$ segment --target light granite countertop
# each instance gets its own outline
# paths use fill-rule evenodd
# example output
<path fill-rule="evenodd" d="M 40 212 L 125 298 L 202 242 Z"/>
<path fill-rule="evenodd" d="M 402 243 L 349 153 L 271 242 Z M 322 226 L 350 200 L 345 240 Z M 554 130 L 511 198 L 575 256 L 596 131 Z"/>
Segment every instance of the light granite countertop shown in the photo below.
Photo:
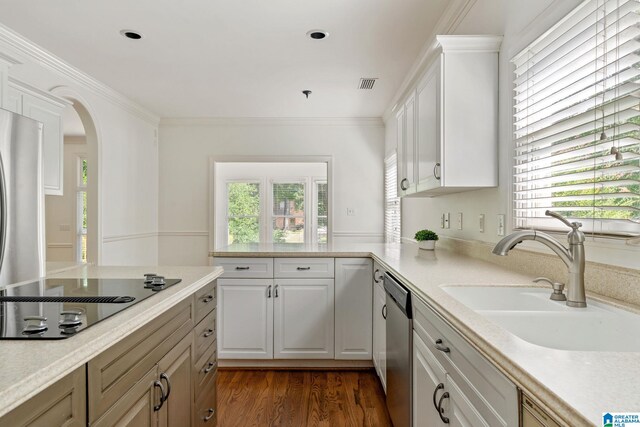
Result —
<path fill-rule="evenodd" d="M 524 341 L 465 306 L 441 289 L 441 285 L 531 285 L 532 276 L 518 273 L 488 262 L 440 249 L 433 252 L 419 250 L 415 244 L 391 245 L 377 244 L 289 245 L 235 245 L 212 252 L 213 257 L 371 257 L 398 276 L 417 296 L 434 308 L 476 348 L 490 360 L 508 377 L 543 407 L 569 426 L 600 425 L 603 412 L 640 412 L 640 353 L 608 351 L 565 351 L 538 346 Z M 615 343 L 602 343 L 610 345 L 615 350 Z"/>
<path fill-rule="evenodd" d="M 90 327 L 74 336 L 63 340 L 44 340 L 40 341 L 12 340 L 0 340 L 0 417 L 84 364 L 94 357 L 143 326 L 159 315 L 177 304 L 223 273 L 221 268 L 207 267 L 111 267 L 81 266 L 46 275 L 49 278 L 139 278 L 151 271 L 169 278 L 181 278 L 182 282 L 127 308 L 127 309 Z"/>

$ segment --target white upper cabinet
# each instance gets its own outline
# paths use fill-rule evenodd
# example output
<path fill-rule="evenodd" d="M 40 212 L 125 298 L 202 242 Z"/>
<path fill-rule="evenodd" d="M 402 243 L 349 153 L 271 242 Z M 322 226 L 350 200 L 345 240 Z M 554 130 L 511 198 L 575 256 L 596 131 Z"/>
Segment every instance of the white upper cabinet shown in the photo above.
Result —
<path fill-rule="evenodd" d="M 63 167 L 64 153 L 62 119 L 62 112 L 69 102 L 48 93 L 10 79 L 4 108 L 43 123 L 43 165 L 44 192 L 48 195 L 63 195 Z"/>
<path fill-rule="evenodd" d="M 498 54 L 502 38 L 498 36 L 438 36 L 440 51 L 434 62 L 426 71 L 397 114 L 398 150 L 401 154 L 398 180 L 401 186 L 401 195 L 433 196 L 443 194 L 498 186 Z"/>

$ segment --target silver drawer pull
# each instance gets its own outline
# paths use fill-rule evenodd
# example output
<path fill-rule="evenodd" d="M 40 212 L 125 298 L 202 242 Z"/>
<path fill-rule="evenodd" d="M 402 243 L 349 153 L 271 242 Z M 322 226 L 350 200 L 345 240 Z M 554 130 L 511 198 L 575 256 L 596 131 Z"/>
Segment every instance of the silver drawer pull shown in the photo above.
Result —
<path fill-rule="evenodd" d="M 204 417 L 204 421 L 206 422 L 210 420 L 214 416 L 215 412 L 216 411 L 212 408 L 207 409 L 208 415 Z"/>
<path fill-rule="evenodd" d="M 201 301 L 206 304 L 212 301 L 215 298 L 211 295 L 206 295 L 204 299 Z"/>
<path fill-rule="evenodd" d="M 297 267 L 297 270 L 300 271 L 307 271 L 311 269 L 311 267 Z"/>
<path fill-rule="evenodd" d="M 216 362 L 209 362 L 204 370 L 205 375 L 206 374 L 212 371 L 216 364 L 214 363 Z"/>
<path fill-rule="evenodd" d="M 209 329 L 204 333 L 204 337 L 206 338 L 209 337 L 214 334 L 215 331 L 213 329 Z"/>
<path fill-rule="evenodd" d="M 443 407 L 442 409 L 442 404 L 444 399 L 448 399 L 450 396 L 448 392 L 445 392 L 439 399 L 437 407 L 438 413 L 443 423 L 447 424 L 451 423 L 450 422 L 449 418 L 444 416 L 445 411 Z"/>
<path fill-rule="evenodd" d="M 441 340 L 443 339 L 438 339 L 435 341 L 435 345 L 436 349 L 445 353 L 449 353 L 450 351 L 450 349 L 451 348 L 442 346 L 443 341 Z"/>
<path fill-rule="evenodd" d="M 234 268 L 237 270 L 248 270 L 251 268 L 248 266 L 243 266 L 245 267 L 237 266 Z"/>

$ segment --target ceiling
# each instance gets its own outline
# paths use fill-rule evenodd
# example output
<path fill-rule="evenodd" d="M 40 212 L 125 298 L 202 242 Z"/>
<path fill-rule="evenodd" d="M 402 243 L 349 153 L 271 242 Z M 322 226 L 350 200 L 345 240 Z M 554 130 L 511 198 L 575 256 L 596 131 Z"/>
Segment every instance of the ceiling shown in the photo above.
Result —
<path fill-rule="evenodd" d="M 193 0 L 186 2 L 171 0 L 61 0 L 32 0 L 26 1 L 0 0 L 0 22 L 163 117 L 378 117 L 382 115 L 447 5 L 447 0 L 235 0 Z M 310 29 L 324 29 L 331 34 L 321 42 L 305 36 Z M 357 89 L 361 77 L 379 77 L 373 90 Z M 123 29 L 132 29 L 143 34 L 143 39 L 134 42 L 118 34 Z M 314 91 L 307 101 L 301 91 L 305 89 Z"/>

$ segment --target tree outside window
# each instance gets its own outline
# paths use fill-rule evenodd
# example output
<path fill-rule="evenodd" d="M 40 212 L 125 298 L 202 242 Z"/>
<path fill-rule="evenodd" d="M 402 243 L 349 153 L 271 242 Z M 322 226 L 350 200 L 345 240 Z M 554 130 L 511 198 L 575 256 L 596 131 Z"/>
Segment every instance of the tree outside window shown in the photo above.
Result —
<path fill-rule="evenodd" d="M 256 243 L 260 242 L 260 184 L 249 182 L 231 182 L 227 184 L 228 210 L 227 214 L 228 226 L 228 244 L 239 243 Z"/>

